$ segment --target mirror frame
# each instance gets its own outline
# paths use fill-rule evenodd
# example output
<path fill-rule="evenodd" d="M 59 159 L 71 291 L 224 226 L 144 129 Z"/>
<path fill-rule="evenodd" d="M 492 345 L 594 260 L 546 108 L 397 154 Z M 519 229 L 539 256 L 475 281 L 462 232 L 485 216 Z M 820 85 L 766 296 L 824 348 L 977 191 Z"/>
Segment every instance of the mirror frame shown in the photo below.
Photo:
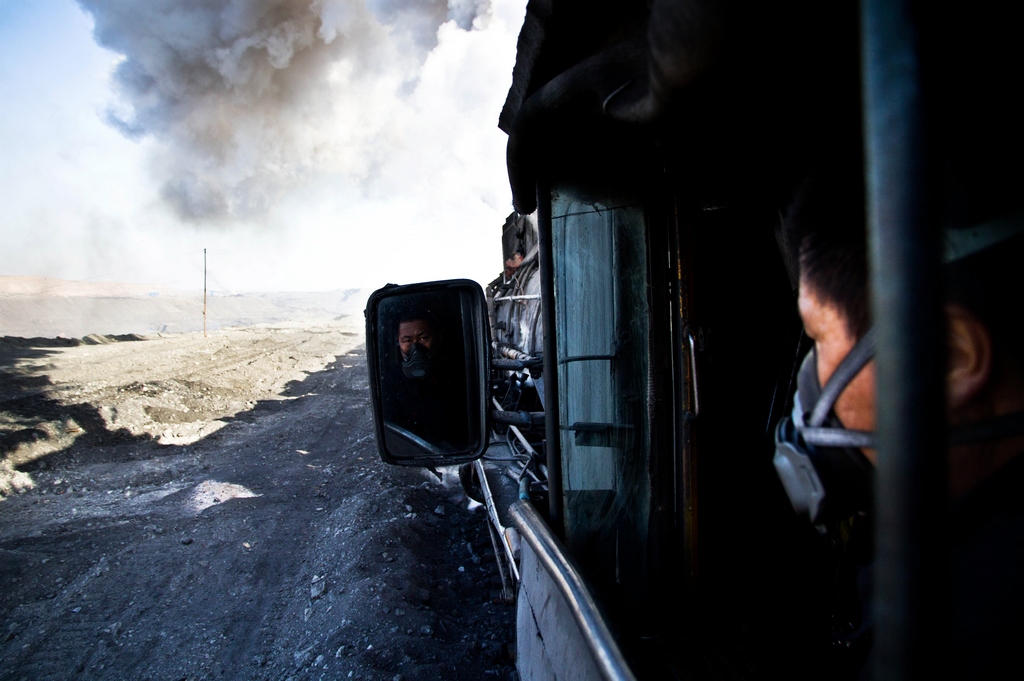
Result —
<path fill-rule="evenodd" d="M 389 284 L 371 293 L 364 311 L 366 326 L 366 352 L 374 430 L 379 455 L 384 462 L 393 465 L 432 468 L 436 466 L 456 465 L 472 461 L 482 456 L 488 445 L 491 424 L 489 407 L 490 387 L 491 341 L 486 300 L 482 289 L 477 282 L 465 278 L 401 285 Z M 412 458 L 396 456 L 389 450 L 384 436 L 386 428 L 383 417 L 383 399 L 378 355 L 380 330 L 378 315 L 380 304 L 387 299 L 401 295 L 444 292 L 453 289 L 467 293 L 471 296 L 473 313 L 470 319 L 463 319 L 463 329 L 467 324 L 479 350 L 473 354 L 473 348 L 465 348 L 476 371 L 479 383 L 475 387 L 479 399 L 477 404 L 467 404 L 467 418 L 474 408 L 478 411 L 479 435 L 477 448 L 451 454 L 441 454 L 436 448 L 410 434 L 405 443 L 423 454 Z M 468 393 L 473 387 L 468 376 L 465 387 Z"/>

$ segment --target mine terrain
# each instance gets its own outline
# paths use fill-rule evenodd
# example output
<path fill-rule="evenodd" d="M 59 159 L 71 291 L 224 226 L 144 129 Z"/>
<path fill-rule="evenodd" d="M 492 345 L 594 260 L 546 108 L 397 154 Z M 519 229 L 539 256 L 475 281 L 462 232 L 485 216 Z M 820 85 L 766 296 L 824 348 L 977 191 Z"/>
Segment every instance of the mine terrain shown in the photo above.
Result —
<path fill-rule="evenodd" d="M 373 434 L 360 316 L 222 328 L 210 332 L 89 335 L 83 338 L 0 338 L 0 679 L 512 679 L 513 608 L 495 601 L 500 583 L 482 510 L 464 496 L 455 471 L 428 472 L 387 466 L 379 460 Z"/>

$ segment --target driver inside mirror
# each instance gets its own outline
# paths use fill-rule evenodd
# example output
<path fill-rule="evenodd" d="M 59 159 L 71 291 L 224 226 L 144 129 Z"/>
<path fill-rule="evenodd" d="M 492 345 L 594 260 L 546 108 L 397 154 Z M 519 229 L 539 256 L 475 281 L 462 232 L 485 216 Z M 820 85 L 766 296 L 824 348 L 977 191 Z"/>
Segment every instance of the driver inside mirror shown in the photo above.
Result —
<path fill-rule="evenodd" d="M 399 322 L 398 333 L 398 342 L 402 357 L 402 370 L 406 377 L 415 380 L 426 379 L 431 373 L 435 363 L 433 349 L 436 332 L 433 322 L 425 315 L 412 315 L 414 319 L 408 319 Z M 438 349 L 440 349 L 440 340 L 438 336 Z"/>
<path fill-rule="evenodd" d="M 383 418 L 387 426 L 388 448 L 399 456 L 408 449 L 404 445 L 410 440 L 428 444 L 431 450 L 446 453 L 455 452 L 466 447 L 468 434 L 465 426 L 464 365 L 464 351 L 459 333 L 446 333 L 451 325 L 445 318 L 450 308 L 458 312 L 459 306 L 446 306 L 444 300 L 413 294 L 391 297 L 381 302 L 380 310 L 382 322 L 380 339 L 381 374 Z"/>

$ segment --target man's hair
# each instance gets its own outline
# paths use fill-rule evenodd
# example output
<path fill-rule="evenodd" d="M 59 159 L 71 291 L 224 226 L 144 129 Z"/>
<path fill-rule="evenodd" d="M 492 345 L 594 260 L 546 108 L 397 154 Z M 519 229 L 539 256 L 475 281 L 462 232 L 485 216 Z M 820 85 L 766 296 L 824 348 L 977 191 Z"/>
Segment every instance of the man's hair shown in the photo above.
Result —
<path fill-rule="evenodd" d="M 415 309 L 409 309 L 407 308 L 400 311 L 396 316 L 394 327 L 396 337 L 398 336 L 400 328 L 403 323 L 418 321 L 425 321 L 428 325 L 431 331 L 436 334 L 439 330 L 439 326 L 436 318 L 430 310 L 421 308 Z"/>
<path fill-rule="evenodd" d="M 800 276 L 822 302 L 835 306 L 845 319 L 849 333 L 859 340 L 871 326 L 863 185 L 863 181 L 851 172 L 829 178 L 814 177 L 802 185 L 786 216 L 787 227 L 798 238 Z M 1024 233 L 944 266 L 943 273 L 947 301 L 965 306 L 982 322 L 991 334 L 996 355 L 1016 363 L 1018 370 L 1024 372 L 1024 275 L 1019 271 L 1024 264 Z"/>
<path fill-rule="evenodd" d="M 858 171 L 824 173 L 813 176 L 802 184 L 786 214 L 787 227 L 799 243 L 799 265 L 801 278 L 822 302 L 836 307 L 845 318 L 848 332 L 858 340 L 870 327 L 863 185 Z M 859 171 L 859 163 L 853 163 L 854 170 Z"/>
<path fill-rule="evenodd" d="M 396 327 L 404 323 L 416 321 L 426 321 L 430 325 L 432 329 L 436 326 L 436 322 L 432 314 L 428 311 L 404 311 L 397 316 Z"/>

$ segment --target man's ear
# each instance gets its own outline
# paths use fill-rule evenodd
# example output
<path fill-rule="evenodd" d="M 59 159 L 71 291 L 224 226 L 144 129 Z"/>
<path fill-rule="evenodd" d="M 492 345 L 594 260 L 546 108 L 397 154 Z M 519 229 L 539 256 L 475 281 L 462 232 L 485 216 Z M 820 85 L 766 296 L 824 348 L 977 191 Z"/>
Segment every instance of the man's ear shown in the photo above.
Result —
<path fill-rule="evenodd" d="M 947 318 L 948 340 L 947 404 L 952 409 L 960 408 L 972 400 L 987 384 L 991 375 L 993 358 L 992 340 L 989 331 L 979 319 L 968 309 L 958 304 L 948 304 L 945 309 Z"/>

